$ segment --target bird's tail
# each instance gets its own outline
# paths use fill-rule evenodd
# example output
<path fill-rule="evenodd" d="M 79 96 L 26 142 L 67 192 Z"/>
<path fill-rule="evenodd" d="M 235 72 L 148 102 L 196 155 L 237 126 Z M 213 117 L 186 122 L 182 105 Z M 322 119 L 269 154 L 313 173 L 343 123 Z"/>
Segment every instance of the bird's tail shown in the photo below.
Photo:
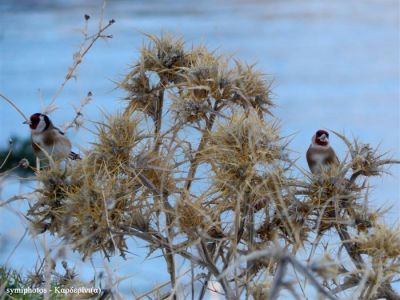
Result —
<path fill-rule="evenodd" d="M 76 153 L 71 151 L 68 156 L 71 160 L 81 160 L 81 159 L 80 155 Z"/>

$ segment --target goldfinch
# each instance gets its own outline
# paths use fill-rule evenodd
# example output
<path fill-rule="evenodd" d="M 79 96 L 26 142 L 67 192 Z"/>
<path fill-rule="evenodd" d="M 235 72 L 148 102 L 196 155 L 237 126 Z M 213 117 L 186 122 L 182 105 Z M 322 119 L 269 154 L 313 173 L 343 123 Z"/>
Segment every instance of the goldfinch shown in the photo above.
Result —
<path fill-rule="evenodd" d="M 68 158 L 75 160 L 80 159 L 79 155 L 71 151 L 71 143 L 61 130 L 54 126 L 52 122 L 46 114 L 36 113 L 30 116 L 30 122 L 24 122 L 25 124 L 29 124 L 31 131 L 31 138 L 33 150 L 37 157 L 41 160 L 47 160 L 49 156 L 55 161 L 59 161 Z"/>
<path fill-rule="evenodd" d="M 321 174 L 321 167 L 332 165 L 339 165 L 339 161 L 337 157 L 335 152 L 329 143 L 329 133 L 324 130 L 318 130 L 312 138 L 312 142 L 306 154 L 307 161 L 311 172 L 314 174 Z"/>

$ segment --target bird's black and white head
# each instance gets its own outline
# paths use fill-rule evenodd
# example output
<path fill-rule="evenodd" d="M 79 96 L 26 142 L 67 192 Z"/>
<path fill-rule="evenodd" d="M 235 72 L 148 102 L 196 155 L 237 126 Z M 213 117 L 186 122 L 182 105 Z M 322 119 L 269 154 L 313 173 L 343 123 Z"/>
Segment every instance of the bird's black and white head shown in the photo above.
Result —
<path fill-rule="evenodd" d="M 36 113 L 30 116 L 30 122 L 24 122 L 26 123 L 30 126 L 32 133 L 36 133 L 36 134 L 44 132 L 50 126 L 51 122 L 48 116 L 40 113 Z"/>
<path fill-rule="evenodd" d="M 328 147 L 329 145 L 329 134 L 327 131 L 323 130 L 318 130 L 313 137 L 312 140 L 313 145 L 315 145 L 323 147 Z"/>

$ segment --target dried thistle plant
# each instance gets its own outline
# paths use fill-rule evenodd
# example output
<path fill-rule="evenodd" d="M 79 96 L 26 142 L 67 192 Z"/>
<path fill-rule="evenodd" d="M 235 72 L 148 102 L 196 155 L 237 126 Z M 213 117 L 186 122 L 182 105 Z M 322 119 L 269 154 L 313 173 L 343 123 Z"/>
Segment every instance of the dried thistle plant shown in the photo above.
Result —
<path fill-rule="evenodd" d="M 219 124 L 214 132 L 210 133 L 209 138 L 209 142 L 203 151 L 202 155 L 204 161 L 211 164 L 215 173 L 215 180 L 218 190 L 223 192 L 227 189 L 232 189 L 240 190 L 240 186 L 246 185 L 248 189 L 253 189 L 255 181 L 262 181 L 267 178 L 270 174 L 278 175 L 280 170 L 278 165 L 279 161 L 283 156 L 283 149 L 279 142 L 279 138 L 278 128 L 273 124 L 266 124 L 254 114 L 232 115 L 229 119 L 229 124 Z"/>
<path fill-rule="evenodd" d="M 350 289 L 362 288 L 361 299 L 399 299 L 391 284 L 398 279 L 399 251 L 398 232 L 381 225 L 381 213 L 367 206 L 368 186 L 365 182 L 370 176 L 380 176 L 384 166 L 398 162 L 383 157 L 369 146 L 337 134 L 349 148 L 349 157 L 338 166 L 324 170 L 317 176 L 296 175 L 294 158 L 289 155 L 288 144 L 279 132 L 279 120 L 272 115 L 271 84 L 253 65 L 247 65 L 207 50 L 204 46 L 187 48 L 181 39 L 166 35 L 159 38 L 148 34 L 150 42 L 141 48 L 139 60 L 118 86 L 127 92 L 125 111 L 104 117 L 105 121 L 97 123 L 95 140 L 80 162 L 45 169 L 37 179 L 42 184 L 27 216 L 39 233 L 47 230 L 63 239 L 85 258 L 101 251 L 107 259 L 117 252 L 126 255 L 128 238 L 142 239 L 149 247 L 149 255 L 159 250 L 165 260 L 170 281 L 163 286 L 169 288 L 166 297 L 178 298 L 179 289 L 194 289 L 194 282 L 199 281 L 201 286 L 196 292 L 202 300 L 211 281 L 217 281 L 227 299 L 246 297 L 276 299 L 283 288 L 295 297 L 308 290 L 308 284 L 326 299 L 336 299 Z M 191 270 L 190 285 L 181 282 L 176 258 L 181 257 Z M 336 252 L 337 258 L 325 255 L 318 261 L 316 251 L 322 249 L 326 253 Z M 161 293 L 157 287 L 144 295 L 158 297 Z M 344 260 L 352 262 L 344 266 Z M 292 273 L 289 264 L 296 272 Z"/>

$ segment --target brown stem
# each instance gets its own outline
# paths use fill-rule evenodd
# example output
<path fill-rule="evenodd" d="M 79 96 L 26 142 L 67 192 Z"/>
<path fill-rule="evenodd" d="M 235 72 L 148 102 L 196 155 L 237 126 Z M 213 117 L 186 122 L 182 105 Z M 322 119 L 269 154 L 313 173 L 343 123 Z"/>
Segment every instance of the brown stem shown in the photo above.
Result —
<path fill-rule="evenodd" d="M 355 243 L 350 243 L 351 238 L 349 233 L 348 233 L 346 225 L 340 224 L 336 224 L 335 226 L 341 240 L 349 256 L 355 265 L 359 270 L 362 269 L 365 264 L 361 256 L 358 252 L 357 247 Z M 379 298 L 385 298 L 391 300 L 400 300 L 400 295 L 396 294 L 389 283 L 387 283 L 379 288 Z"/>
<path fill-rule="evenodd" d="M 202 300 L 204 297 L 209 281 L 211 277 L 211 272 L 208 272 L 208 273 L 202 286 L 199 296 L 198 300 Z"/>
<path fill-rule="evenodd" d="M 278 264 L 278 267 L 276 272 L 274 276 L 274 282 L 273 280 L 272 286 L 269 293 L 269 298 L 267 299 L 272 300 L 277 299 L 279 292 L 280 289 L 283 283 L 283 278 L 286 272 L 286 269 L 288 261 L 287 260 L 282 258 Z"/>
<path fill-rule="evenodd" d="M 170 275 L 172 290 L 175 288 L 176 282 L 176 276 L 174 258 L 174 253 L 171 249 L 172 247 L 168 248 L 164 248 L 165 250 L 164 255 L 167 265 L 168 272 Z M 173 218 L 170 212 L 169 211 L 165 211 L 166 219 L 167 230 L 168 234 L 167 241 L 168 245 L 172 246 L 173 234 L 173 227 L 172 229 Z M 164 211 L 170 205 L 164 201 Z M 176 299 L 176 295 L 174 293 L 173 299 Z"/>
<path fill-rule="evenodd" d="M 327 291 L 324 288 L 317 280 L 312 274 L 308 268 L 304 266 L 300 263 L 294 258 L 290 256 L 286 256 L 286 259 L 288 259 L 294 268 L 301 272 L 304 276 L 308 277 L 310 281 L 319 292 L 323 294 L 326 298 L 332 300 L 336 300 L 337 298 Z"/>
<path fill-rule="evenodd" d="M 195 157 L 190 166 L 189 172 L 188 173 L 187 180 L 185 188 L 188 191 L 190 188 L 196 172 L 197 168 L 199 164 L 199 160 L 201 153 L 200 153 L 204 148 L 208 140 L 209 132 L 211 130 L 215 120 L 216 116 L 217 108 L 219 101 L 215 101 L 213 109 L 213 111 L 210 116 L 207 120 L 206 123 L 206 127 L 204 131 L 196 153 Z"/>
<path fill-rule="evenodd" d="M 247 225 L 248 239 L 248 247 L 251 252 L 253 250 L 254 240 L 254 210 L 253 206 L 247 203 L 244 205 L 248 205 L 249 206 L 248 219 Z"/>
<path fill-rule="evenodd" d="M 167 238 L 167 243 L 172 246 L 173 242 L 174 235 L 173 228 L 174 217 L 172 213 L 171 205 L 168 201 L 168 191 L 163 191 L 164 189 L 161 184 L 160 191 L 156 191 L 159 196 L 162 203 L 166 220 Z M 164 95 L 165 89 L 160 88 L 156 104 L 156 109 L 154 122 L 155 126 L 154 136 L 155 140 L 154 150 L 157 154 L 162 143 L 161 140 L 161 135 L 162 117 L 163 109 Z M 166 248 L 163 251 L 165 260 L 166 260 L 168 272 L 170 275 L 172 289 L 174 289 L 176 284 L 176 275 L 174 259 L 174 253 L 170 249 Z M 160 82 L 160 87 L 164 86 L 163 82 Z M 174 294 L 172 299 L 176 299 L 176 295 Z"/>
<path fill-rule="evenodd" d="M 233 292 L 226 279 L 225 276 L 219 276 L 221 275 L 219 270 L 218 269 L 215 265 L 210 255 L 206 245 L 204 241 L 202 239 L 200 245 L 202 251 L 209 270 L 218 280 L 222 287 L 225 293 L 226 298 L 229 299 L 236 299 Z"/>
<path fill-rule="evenodd" d="M 248 219 L 246 227 L 247 227 L 248 239 L 248 248 L 250 252 L 254 250 L 254 209 L 252 205 L 245 201 L 245 205 L 249 206 L 248 213 Z M 254 275 L 249 272 L 253 269 L 254 263 L 253 261 L 248 261 L 247 264 L 246 273 L 246 277 L 248 283 L 251 279 Z M 248 289 L 245 290 L 248 292 Z"/>
<path fill-rule="evenodd" d="M 164 257 L 166 261 L 168 270 L 171 280 L 172 288 L 174 288 L 176 275 L 175 268 L 174 259 L 173 257 L 174 251 L 171 250 L 172 246 L 173 234 L 174 236 L 173 229 L 173 223 L 174 217 L 172 214 L 172 208 L 168 201 L 168 191 L 161 187 L 161 190 L 157 189 L 157 187 L 143 174 L 139 173 L 139 177 L 144 185 L 150 189 L 153 193 L 154 197 L 159 197 L 162 203 L 165 215 L 166 215 L 166 224 L 168 236 L 166 240 L 166 244 L 170 247 L 164 247 L 163 250 Z M 176 298 L 176 295 L 173 296 Z"/>
<path fill-rule="evenodd" d="M 384 283 L 378 290 L 378 291 L 377 295 L 372 299 L 381 299 L 383 298 L 389 300 L 400 300 L 400 295 L 399 295 L 394 291 L 389 283 Z M 334 294 L 340 293 L 348 289 L 353 288 L 360 284 L 361 278 L 357 277 L 356 278 L 352 277 L 347 280 L 341 285 L 332 290 L 331 293 Z"/>
<path fill-rule="evenodd" d="M 155 137 L 155 152 L 158 152 L 159 148 L 161 144 L 160 131 L 161 133 L 162 119 L 163 106 L 164 98 L 164 89 L 160 89 L 158 93 L 158 95 L 156 104 L 155 121 L 154 119 L 155 127 L 155 133 L 154 131 Z M 162 83 L 159 84 L 162 85 Z"/>
<path fill-rule="evenodd" d="M 153 191 L 154 197 L 159 197 L 162 203 L 164 211 L 166 218 L 166 223 L 168 236 L 164 242 L 169 246 L 163 248 L 163 252 L 167 265 L 168 271 L 170 275 L 171 279 L 172 288 L 174 288 L 176 275 L 175 270 L 174 258 L 173 257 L 174 251 L 172 251 L 172 242 L 174 233 L 173 232 L 173 223 L 174 217 L 172 214 L 172 208 L 168 201 L 168 192 L 162 188 L 162 191 L 158 190 L 151 181 L 146 178 L 143 174 L 139 174 L 139 178 L 142 180 L 143 184 L 149 188 Z M 173 298 L 176 298 L 175 294 Z"/>
<path fill-rule="evenodd" d="M 127 233 L 139 238 L 150 243 L 152 245 L 160 248 L 164 248 L 174 253 L 178 254 L 184 258 L 189 260 L 195 264 L 203 267 L 207 267 L 207 264 L 201 259 L 192 255 L 192 254 L 184 250 L 169 244 L 166 238 L 162 236 L 156 232 L 146 233 L 133 228 L 126 227 L 122 227 L 124 232 L 118 232 L 113 230 L 114 234 L 122 234 Z"/>
<path fill-rule="evenodd" d="M 357 251 L 357 248 L 355 244 L 349 242 L 351 239 L 350 234 L 348 233 L 346 225 L 340 224 L 335 224 L 335 227 L 344 246 L 349 256 L 353 262 L 357 269 L 362 269 L 365 264 L 361 256 Z"/>
<path fill-rule="evenodd" d="M 376 298 L 374 299 L 386 298 L 384 299 L 391 300 L 400 300 L 400 295 L 394 291 L 390 284 L 388 283 L 384 283 L 378 290 L 378 294 Z"/>

